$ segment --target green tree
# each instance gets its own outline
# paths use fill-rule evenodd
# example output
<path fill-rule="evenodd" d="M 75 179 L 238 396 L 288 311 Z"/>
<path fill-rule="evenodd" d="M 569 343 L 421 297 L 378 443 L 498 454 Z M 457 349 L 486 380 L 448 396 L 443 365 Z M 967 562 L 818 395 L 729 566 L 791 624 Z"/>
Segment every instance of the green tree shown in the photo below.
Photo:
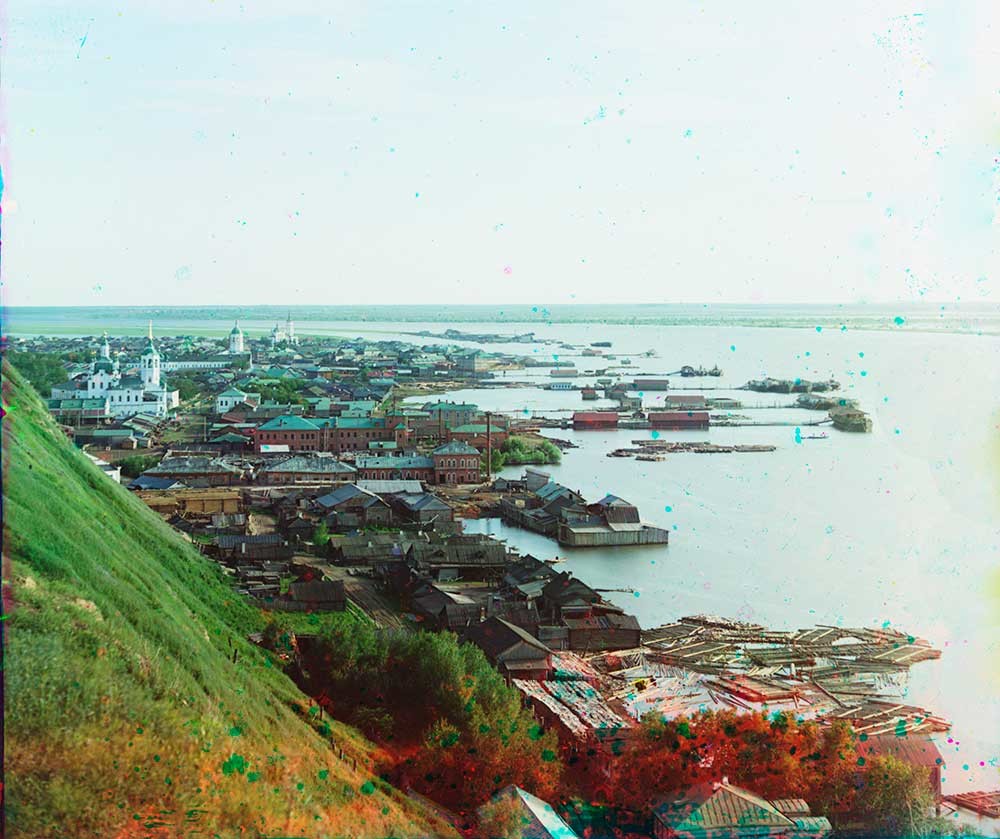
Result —
<path fill-rule="evenodd" d="M 561 460 L 561 452 L 559 448 L 549 441 L 543 441 L 536 449 L 546 457 L 545 462 L 551 464 L 558 464 Z"/>
<path fill-rule="evenodd" d="M 284 404 L 301 404 L 305 402 L 305 398 L 298 392 L 306 386 L 306 381 L 299 379 L 281 379 L 279 380 L 259 380 L 254 383 L 253 389 L 261 394 L 262 401 L 272 401 Z"/>
<path fill-rule="evenodd" d="M 379 742 L 391 741 L 406 757 L 398 767 L 411 785 L 442 803 L 468 808 L 484 803 L 495 791 L 512 782 L 545 797 L 555 791 L 562 769 L 555 732 L 544 732 L 521 702 L 520 693 L 509 687 L 476 645 L 460 644 L 454 634 L 402 631 L 378 632 L 369 624 L 350 627 L 336 625 L 322 630 L 322 649 L 317 658 L 323 664 L 315 688 L 329 697 L 328 708 L 333 715 L 355 722 Z"/>
<path fill-rule="evenodd" d="M 181 376 L 171 376 L 169 380 L 169 386 L 178 390 L 180 400 L 187 401 L 196 398 L 204 392 L 204 385 L 201 383 L 189 377 Z"/>
<path fill-rule="evenodd" d="M 312 542 L 317 547 L 321 547 L 326 545 L 330 539 L 329 531 L 325 521 L 321 521 L 315 529 L 313 535 Z"/>
<path fill-rule="evenodd" d="M 931 825 L 934 796 L 930 786 L 927 768 L 913 765 L 890 755 L 873 757 L 866 763 L 863 782 L 858 790 L 856 810 L 870 828 L 882 836 L 917 836 L 925 834 Z"/>
<path fill-rule="evenodd" d="M 531 825 L 518 803 L 511 797 L 505 795 L 491 800 L 480 809 L 479 816 L 479 834 L 486 839 L 524 839 L 526 830 Z"/>
<path fill-rule="evenodd" d="M 117 463 L 120 468 L 123 475 L 132 478 L 137 477 L 147 470 L 156 466 L 160 459 L 159 455 L 152 454 L 148 455 L 132 455 L 124 458 Z"/>
<path fill-rule="evenodd" d="M 506 455 L 500 450 L 494 449 L 491 454 L 490 462 L 491 472 L 495 474 L 501 470 L 506 465 Z"/>
<path fill-rule="evenodd" d="M 504 462 L 509 465 L 536 464 L 558 464 L 561 460 L 561 452 L 555 445 L 548 441 L 512 436 L 507 438 L 500 448 L 504 456 Z"/>
<path fill-rule="evenodd" d="M 53 387 L 67 381 L 67 373 L 59 356 L 54 354 L 44 353 L 21 352 L 10 350 L 7 354 L 7 358 L 38 392 L 45 398 L 49 398 Z"/>

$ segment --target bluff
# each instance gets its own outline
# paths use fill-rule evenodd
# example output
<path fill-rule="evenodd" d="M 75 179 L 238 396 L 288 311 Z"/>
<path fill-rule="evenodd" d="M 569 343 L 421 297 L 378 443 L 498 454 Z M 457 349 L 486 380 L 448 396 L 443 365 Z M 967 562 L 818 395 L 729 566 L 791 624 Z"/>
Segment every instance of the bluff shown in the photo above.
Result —
<path fill-rule="evenodd" d="M 265 627 L 265 616 L 230 589 L 221 571 L 129 493 L 97 470 L 65 437 L 30 386 L 6 361 L 3 368 L 4 619 L 6 823 L 9 836 L 150 837 L 187 836 L 418 837 L 455 835 L 434 814 L 377 777 L 377 748 L 352 728 L 325 718 L 284 674 L 271 655 L 248 642 L 248 635 Z"/>

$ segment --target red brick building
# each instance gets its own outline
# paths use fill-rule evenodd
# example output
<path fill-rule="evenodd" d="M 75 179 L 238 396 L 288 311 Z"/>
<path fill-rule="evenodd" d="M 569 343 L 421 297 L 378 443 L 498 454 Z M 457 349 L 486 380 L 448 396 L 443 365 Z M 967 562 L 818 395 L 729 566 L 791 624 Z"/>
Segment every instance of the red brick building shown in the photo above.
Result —
<path fill-rule="evenodd" d="M 474 448 L 457 440 L 435 448 L 428 456 L 378 456 L 358 457 L 355 463 L 359 480 L 419 480 L 429 484 L 448 485 L 479 483 L 481 479 L 481 454 Z"/>
<path fill-rule="evenodd" d="M 466 484 L 479 483 L 481 479 L 481 460 L 479 451 L 466 443 L 456 441 L 452 441 L 433 450 L 431 454 L 434 465 L 434 484 Z"/>
<path fill-rule="evenodd" d="M 254 435 L 255 451 L 260 452 L 260 445 L 289 445 L 289 451 L 319 451 L 337 454 L 350 451 L 368 451 L 370 442 L 391 442 L 402 448 L 409 442 L 410 432 L 404 423 L 382 417 L 356 418 L 345 418 L 335 417 L 323 419 L 283 415 L 268 421 L 257 428 Z"/>

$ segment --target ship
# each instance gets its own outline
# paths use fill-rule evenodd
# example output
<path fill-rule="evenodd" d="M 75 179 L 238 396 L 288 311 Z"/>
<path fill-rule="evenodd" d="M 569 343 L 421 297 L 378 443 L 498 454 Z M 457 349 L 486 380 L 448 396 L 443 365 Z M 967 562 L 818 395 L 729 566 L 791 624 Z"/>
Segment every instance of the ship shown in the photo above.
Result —
<path fill-rule="evenodd" d="M 760 380 L 752 380 L 746 383 L 742 389 L 758 392 L 775 393 L 807 393 L 839 390 L 841 384 L 835 380 L 819 381 L 815 382 L 803 379 L 787 380 L 782 380 L 771 378 Z"/>
<path fill-rule="evenodd" d="M 845 408 L 834 408 L 828 413 L 835 429 L 842 431 L 864 433 L 871 432 L 873 425 L 870 416 L 863 411 Z"/>
<path fill-rule="evenodd" d="M 679 375 L 683 377 L 721 377 L 722 371 L 717 365 L 710 369 L 706 369 L 702 367 L 694 367 L 690 365 L 686 365 L 677 370 L 667 375 Z"/>

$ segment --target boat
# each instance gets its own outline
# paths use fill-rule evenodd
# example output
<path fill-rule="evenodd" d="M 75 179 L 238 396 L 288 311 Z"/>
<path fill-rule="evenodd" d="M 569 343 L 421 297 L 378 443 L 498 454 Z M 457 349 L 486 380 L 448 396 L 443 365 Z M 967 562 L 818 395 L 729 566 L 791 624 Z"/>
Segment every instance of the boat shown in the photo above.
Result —
<path fill-rule="evenodd" d="M 596 342 L 592 342 L 590 346 L 593 347 L 597 347 L 610 348 L 613 344 L 609 341 L 600 341 Z"/>
<path fill-rule="evenodd" d="M 684 365 L 678 371 L 674 371 L 668 375 L 679 375 L 683 377 L 720 377 L 723 371 L 716 365 L 709 369 L 701 367 L 696 368 L 690 365 Z"/>
<path fill-rule="evenodd" d="M 661 455 L 637 455 L 635 459 L 638 461 L 653 462 L 659 462 L 664 460 L 664 457 Z"/>
<path fill-rule="evenodd" d="M 800 439 L 828 439 L 829 437 L 828 433 L 823 432 L 823 433 L 816 435 L 805 435 Z"/>
<path fill-rule="evenodd" d="M 543 560 L 548 564 L 556 564 L 565 562 L 567 558 L 561 557 L 553 557 L 555 558 Z"/>

